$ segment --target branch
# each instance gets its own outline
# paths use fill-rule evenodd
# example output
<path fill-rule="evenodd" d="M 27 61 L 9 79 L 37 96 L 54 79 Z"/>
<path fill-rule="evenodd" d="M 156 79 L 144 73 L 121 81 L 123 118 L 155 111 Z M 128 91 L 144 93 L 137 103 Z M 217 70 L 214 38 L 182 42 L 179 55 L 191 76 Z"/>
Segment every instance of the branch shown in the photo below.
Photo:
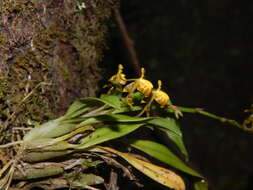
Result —
<path fill-rule="evenodd" d="M 231 125 L 241 129 L 245 131 L 252 132 L 253 134 L 253 128 L 247 128 L 245 125 L 241 124 L 235 120 L 226 118 L 224 117 L 218 116 L 216 115 L 203 110 L 204 109 L 198 108 L 192 108 L 176 106 L 177 109 L 182 112 L 189 113 L 198 114 L 206 116 L 219 121 L 225 123 L 227 123 Z M 167 110 L 170 112 L 175 112 L 175 110 Z"/>
<path fill-rule="evenodd" d="M 120 13 L 118 9 L 116 7 L 114 10 L 115 14 L 115 17 L 118 24 L 119 29 L 122 35 L 122 37 L 128 52 L 130 57 L 131 62 L 130 62 L 131 64 L 134 69 L 136 75 L 139 76 L 141 73 L 141 69 L 137 55 L 137 54 L 134 47 L 134 43 L 132 39 L 130 38 L 124 22 Z"/>

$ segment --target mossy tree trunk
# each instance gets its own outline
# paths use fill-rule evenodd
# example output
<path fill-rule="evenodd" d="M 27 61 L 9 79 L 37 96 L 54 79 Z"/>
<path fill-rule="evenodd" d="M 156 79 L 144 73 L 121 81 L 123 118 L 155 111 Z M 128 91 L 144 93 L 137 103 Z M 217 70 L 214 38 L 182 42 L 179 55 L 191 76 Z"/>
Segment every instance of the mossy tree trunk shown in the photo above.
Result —
<path fill-rule="evenodd" d="M 105 40 L 107 32 L 108 22 L 112 14 L 112 10 L 115 5 L 115 0 L 84 0 L 80 1 L 76 0 L 0 0 L 0 107 L 1 143 L 7 140 L 11 137 L 17 139 L 21 135 L 15 135 L 12 129 L 26 127 L 35 123 L 44 121 L 58 116 L 64 112 L 69 104 L 77 97 L 94 96 L 98 88 L 98 82 L 100 78 L 100 70 L 97 63 L 101 60 L 103 50 L 105 46 Z"/>

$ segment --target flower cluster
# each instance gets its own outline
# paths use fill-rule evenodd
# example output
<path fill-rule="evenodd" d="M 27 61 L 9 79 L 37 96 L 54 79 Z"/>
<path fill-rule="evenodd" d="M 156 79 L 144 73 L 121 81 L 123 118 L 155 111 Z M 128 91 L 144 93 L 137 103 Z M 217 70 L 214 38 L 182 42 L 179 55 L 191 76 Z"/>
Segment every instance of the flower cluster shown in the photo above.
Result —
<path fill-rule="evenodd" d="M 109 79 L 109 81 L 112 85 L 112 87 L 109 91 L 109 93 L 111 93 L 113 88 L 114 89 L 122 89 L 122 92 L 126 92 L 127 94 L 126 98 L 129 106 L 132 107 L 133 103 L 133 97 L 135 92 L 139 92 L 143 94 L 146 99 L 148 99 L 147 103 L 143 110 L 139 115 L 141 115 L 146 111 L 148 114 L 150 107 L 151 103 L 154 101 L 158 103 L 161 107 L 164 107 L 169 104 L 170 99 L 167 93 L 161 90 L 162 83 L 161 80 L 158 80 L 158 85 L 157 89 L 154 89 L 152 82 L 144 78 L 145 73 L 145 69 L 143 67 L 141 70 L 141 75 L 139 78 L 135 79 L 126 79 L 125 74 L 123 74 L 123 66 L 119 64 L 118 71 L 118 72 Z M 128 80 L 129 81 L 131 82 L 127 84 Z M 117 88 L 120 86 L 122 88 Z"/>

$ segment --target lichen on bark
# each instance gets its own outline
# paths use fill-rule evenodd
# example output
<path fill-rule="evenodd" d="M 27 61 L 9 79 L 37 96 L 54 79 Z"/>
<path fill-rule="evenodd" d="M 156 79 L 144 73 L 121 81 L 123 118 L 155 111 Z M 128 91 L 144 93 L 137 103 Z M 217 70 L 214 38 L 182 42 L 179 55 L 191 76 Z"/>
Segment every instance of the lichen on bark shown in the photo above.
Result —
<path fill-rule="evenodd" d="M 23 127 L 58 116 L 64 112 L 69 104 L 77 97 L 95 96 L 100 78 L 100 70 L 97 65 L 102 58 L 109 20 L 112 15 L 112 9 L 116 4 L 116 0 L 84 0 L 80 1 L 76 0 L 2 0 L 0 3 L 0 93 L 0 122 L 2 129 L 11 129 L 14 127 Z"/>

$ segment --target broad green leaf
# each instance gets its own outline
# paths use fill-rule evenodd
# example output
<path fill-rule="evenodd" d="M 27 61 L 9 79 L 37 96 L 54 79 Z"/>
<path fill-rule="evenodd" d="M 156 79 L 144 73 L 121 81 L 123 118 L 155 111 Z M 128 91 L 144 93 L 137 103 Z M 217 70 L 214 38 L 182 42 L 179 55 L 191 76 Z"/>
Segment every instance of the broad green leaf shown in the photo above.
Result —
<path fill-rule="evenodd" d="M 82 133 L 88 130 L 94 130 L 94 128 L 92 126 L 88 125 L 81 127 L 74 130 L 70 132 L 65 135 L 55 138 L 37 138 L 32 140 L 27 143 L 26 144 L 27 149 L 38 149 L 49 150 L 58 150 L 62 149 L 62 150 L 73 147 L 72 145 L 65 142 L 65 140 L 66 140 L 74 136 L 79 133 Z M 52 145 L 57 144 L 54 146 Z M 50 148 L 47 147 L 51 146 L 50 147 Z"/>
<path fill-rule="evenodd" d="M 129 144 L 135 148 L 146 153 L 151 156 L 169 165 L 187 173 L 191 175 L 200 177 L 202 176 L 189 167 L 174 154 L 165 146 L 161 144 L 151 141 L 146 140 L 130 139 L 129 140 L 125 140 L 123 141 Z"/>
<path fill-rule="evenodd" d="M 26 141 L 26 149 L 29 150 L 37 149 L 42 147 L 48 145 L 48 144 L 53 142 L 54 138 L 36 138 L 29 141 Z"/>
<path fill-rule="evenodd" d="M 115 124 L 111 126 L 108 126 L 96 129 L 96 130 L 87 136 L 83 139 L 81 145 L 76 148 L 79 149 L 84 149 L 92 146 L 98 144 L 111 140 L 117 138 L 121 137 L 130 133 L 137 129 L 143 125 L 142 123 L 135 124 L 131 124 L 129 123 L 127 124 Z"/>
<path fill-rule="evenodd" d="M 104 115 L 101 115 L 94 117 L 87 118 L 75 127 L 77 128 L 81 126 L 93 124 L 103 122 L 116 122 L 121 123 L 119 122 L 126 123 L 140 122 L 144 122 L 151 119 L 147 117 L 136 117 L 120 114 L 108 114 Z"/>
<path fill-rule="evenodd" d="M 108 105 L 116 109 L 120 109 L 122 105 L 122 100 L 121 102 L 120 97 L 113 95 L 105 95 L 107 96 L 103 96 L 100 98 L 94 98 L 106 104 L 107 105 Z"/>
<path fill-rule="evenodd" d="M 94 130 L 94 129 L 93 127 L 89 125 L 85 125 L 85 126 L 79 128 L 75 130 L 74 130 L 71 132 L 67 134 L 54 139 L 54 142 L 58 142 L 69 139 L 70 138 L 74 136 L 79 133 L 82 133 L 88 130 Z"/>
<path fill-rule="evenodd" d="M 132 154 L 124 153 L 108 147 L 100 147 L 100 148 L 109 152 L 111 152 L 123 158 L 124 159 L 137 169 L 147 176 L 161 184 L 162 184 L 170 188 L 177 190 L 185 190 L 185 185 L 183 179 L 172 171 L 158 166 L 148 162 L 139 159 L 133 156 Z"/>
<path fill-rule="evenodd" d="M 65 115 L 65 117 L 69 119 L 75 117 L 76 117 L 84 113 L 93 108 L 100 107 L 105 103 L 101 101 L 97 98 L 82 98 L 75 101 L 75 102 L 71 104 Z"/>
<path fill-rule="evenodd" d="M 69 154 L 73 152 L 73 150 L 61 150 L 59 151 L 45 151 L 31 152 L 27 152 L 23 155 L 22 160 L 22 161 L 31 162 L 37 162 L 47 160 L 54 158 L 63 156 Z"/>
<path fill-rule="evenodd" d="M 107 95 L 100 98 L 91 97 L 83 98 L 76 100 L 69 108 L 66 114 L 65 115 L 66 118 L 71 119 L 71 118 L 79 116 L 84 113 L 93 108 L 98 108 L 103 106 L 104 105 L 117 109 L 118 111 L 121 109 L 122 103 L 119 96 Z"/>
<path fill-rule="evenodd" d="M 165 133 L 171 141 L 175 143 L 175 144 L 179 149 L 186 157 L 188 160 L 188 153 L 185 147 L 182 136 L 180 136 L 176 134 L 165 128 L 159 128 L 159 130 L 164 131 L 162 132 L 166 132 Z"/>
<path fill-rule="evenodd" d="M 34 139 L 40 139 L 57 137 L 68 133 L 74 129 L 75 129 L 75 125 L 70 123 L 62 123 L 62 121 L 66 118 L 64 117 L 59 117 L 59 118 L 52 120 L 49 121 L 29 131 L 24 137 L 24 141 L 30 141 Z"/>
<path fill-rule="evenodd" d="M 85 120 L 87 120 L 87 117 L 74 117 L 74 118 L 63 120 L 62 123 L 73 123 L 77 124 Z"/>
<path fill-rule="evenodd" d="M 168 118 L 168 117 L 166 118 L 156 118 L 149 121 L 148 122 L 148 123 L 158 127 L 161 131 L 164 131 L 167 136 L 171 139 L 183 154 L 187 157 L 188 157 L 188 154 L 183 142 L 183 139 L 181 131 L 179 126 L 176 120 L 172 118 Z"/>
<path fill-rule="evenodd" d="M 147 117 L 137 117 L 131 116 L 120 114 L 108 114 L 106 115 L 101 115 L 96 117 L 98 120 L 106 122 L 130 122 L 128 123 L 133 122 L 143 122 L 151 119 Z"/>
<path fill-rule="evenodd" d="M 51 145 L 40 148 L 40 151 L 62 151 L 70 149 L 72 149 L 78 146 L 79 145 L 73 144 L 71 144 L 66 141 L 60 141 Z"/>
<path fill-rule="evenodd" d="M 194 186 L 195 190 L 208 190 L 208 183 L 206 181 L 202 180 L 200 181 L 195 183 Z"/>
<path fill-rule="evenodd" d="M 102 122 L 95 117 L 91 117 L 89 118 L 84 118 L 86 119 L 77 125 L 76 124 L 76 128 L 82 127 L 82 126 L 94 124 Z"/>
<path fill-rule="evenodd" d="M 82 101 L 78 99 L 79 100 L 74 101 L 69 107 L 65 115 L 69 117 L 71 116 L 75 116 L 76 115 L 75 113 L 83 109 L 88 105 L 82 102 Z"/>
<path fill-rule="evenodd" d="M 147 122 L 150 124 L 164 128 L 169 130 L 180 136 L 182 136 L 182 134 L 179 126 L 178 125 L 176 120 L 172 118 L 166 117 L 168 118 L 155 118 Z"/>
<path fill-rule="evenodd" d="M 82 108 L 81 106 L 80 109 L 76 110 L 73 112 L 70 113 L 72 114 L 67 114 L 65 115 L 67 119 L 71 119 L 79 116 L 86 112 L 87 112 L 93 108 L 99 105 L 93 104 L 93 105 L 91 104 L 87 105 L 89 104 L 84 104 Z"/>

